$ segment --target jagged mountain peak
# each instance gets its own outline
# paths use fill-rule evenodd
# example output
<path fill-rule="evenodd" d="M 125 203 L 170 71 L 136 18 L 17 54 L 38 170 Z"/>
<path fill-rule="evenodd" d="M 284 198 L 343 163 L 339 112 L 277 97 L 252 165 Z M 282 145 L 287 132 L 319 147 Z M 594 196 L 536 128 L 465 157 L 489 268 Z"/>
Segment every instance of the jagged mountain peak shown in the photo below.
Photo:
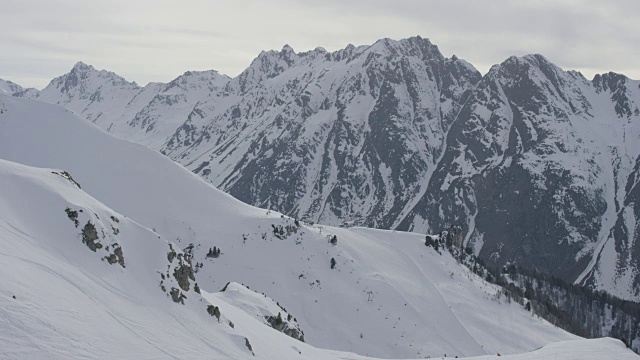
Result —
<path fill-rule="evenodd" d="M 236 83 L 240 90 L 240 93 L 244 93 L 263 80 L 274 78 L 284 73 L 291 68 L 305 66 L 318 69 L 323 68 L 327 71 L 357 61 L 363 67 L 372 68 L 372 71 L 378 72 L 386 68 L 396 68 L 401 61 L 406 62 L 401 66 L 407 70 L 408 58 L 413 58 L 430 66 L 435 66 L 430 76 L 438 78 L 439 68 L 451 61 L 465 68 L 464 72 L 479 79 L 480 73 L 469 63 L 456 57 L 448 60 L 429 39 L 418 36 L 397 40 L 383 38 L 370 45 L 355 46 L 351 43 L 344 48 L 329 53 L 323 48 L 317 48 L 309 51 L 296 53 L 289 45 L 285 45 L 280 51 L 273 50 L 263 51 L 254 59 L 249 67 L 236 78 L 232 80 L 231 84 Z"/>
<path fill-rule="evenodd" d="M 445 66 L 455 68 L 457 72 L 464 72 L 472 77 L 474 82 L 478 82 L 482 76 L 480 72 L 472 64 L 465 60 L 460 58 L 455 55 L 451 55 L 453 56 L 449 59 L 445 59 Z"/>
<path fill-rule="evenodd" d="M 495 81 L 513 90 L 513 94 L 523 103 L 536 108 L 550 102 L 561 104 L 567 113 L 589 113 L 591 106 L 586 99 L 585 90 L 590 84 L 581 73 L 574 71 L 566 71 L 540 54 L 529 54 L 524 56 L 511 56 L 500 64 L 493 66 L 485 77 L 485 81 Z"/>
<path fill-rule="evenodd" d="M 444 58 L 438 47 L 427 38 L 423 38 L 419 36 L 415 36 L 398 40 L 394 40 L 389 38 L 384 38 L 377 41 L 371 46 L 371 49 L 379 50 L 385 50 L 389 51 L 394 55 L 398 54 L 401 55 L 418 55 L 429 56 L 437 58 Z"/>
<path fill-rule="evenodd" d="M 295 53 L 294 49 L 288 44 L 285 44 L 282 49 L 281 52 L 282 53 Z"/>
<path fill-rule="evenodd" d="M 210 88 L 218 88 L 222 87 L 232 79 L 229 76 L 222 74 L 215 70 L 205 70 L 201 71 L 187 71 L 167 84 L 166 90 L 177 86 L 182 88 L 190 83 L 201 83 L 210 85 Z"/>
<path fill-rule="evenodd" d="M 0 79 L 0 95 L 2 94 L 7 95 L 11 95 L 17 97 L 29 98 L 30 99 L 36 98 L 39 92 L 36 88 L 24 88 L 18 84 L 14 82 L 8 80 Z"/>
<path fill-rule="evenodd" d="M 241 93 L 243 93 L 261 81 L 265 79 L 276 77 L 294 64 L 300 56 L 294 52 L 290 45 L 285 45 L 281 51 L 271 50 L 267 51 L 263 51 L 251 62 L 250 66 L 239 75 L 233 79 L 238 84 Z"/>
<path fill-rule="evenodd" d="M 484 81 L 497 81 L 506 86 L 522 90 L 522 95 L 526 97 L 536 97 L 540 100 L 549 96 L 564 103 L 568 113 L 584 113 L 593 116 L 592 107 L 587 100 L 588 94 L 593 91 L 598 93 L 605 92 L 611 93 L 611 99 L 614 103 L 618 117 L 628 117 L 640 115 L 640 110 L 635 104 L 640 91 L 636 81 L 630 79 L 625 75 L 612 72 L 595 75 L 592 81 L 588 81 L 581 72 L 572 70 L 566 71 L 542 55 L 538 54 L 530 54 L 521 57 L 511 56 L 500 64 L 493 66 L 487 74 Z"/>
<path fill-rule="evenodd" d="M 541 54 L 528 54 L 523 56 L 512 56 L 508 58 L 501 63 L 493 66 L 488 73 L 486 77 L 493 78 L 498 77 L 522 80 L 526 78 L 538 83 L 546 80 L 551 81 L 558 91 L 564 84 L 577 83 L 587 85 L 589 82 L 581 72 L 573 70 L 565 70 Z"/>
<path fill-rule="evenodd" d="M 499 64 L 492 66 L 487 75 L 491 74 L 500 76 L 511 75 L 521 72 L 526 72 L 532 70 L 539 70 L 543 68 L 553 68 L 558 67 L 541 54 L 528 54 L 523 56 L 516 56 L 514 55 L 509 57 Z"/>
<path fill-rule="evenodd" d="M 553 67 L 560 68 L 544 56 L 540 54 L 525 54 L 527 55 L 519 56 L 513 55 L 509 57 L 500 63 L 492 66 L 492 70 L 496 71 L 503 68 L 531 69 L 540 69 L 549 67 Z"/>
<path fill-rule="evenodd" d="M 71 77 L 75 76 L 84 79 L 88 78 L 92 76 L 100 76 L 98 75 L 107 76 L 121 78 L 124 80 L 122 77 L 112 72 L 105 70 L 98 70 L 93 66 L 82 61 L 77 61 L 68 73 L 61 76 Z"/>
<path fill-rule="evenodd" d="M 93 91 L 104 86 L 132 88 L 141 88 L 134 82 L 130 82 L 121 76 L 113 72 L 105 70 L 98 70 L 94 67 L 79 60 L 72 68 L 69 72 L 52 80 L 48 86 L 41 92 L 39 96 L 47 97 L 49 92 L 55 89 L 60 92 L 67 94 L 74 91 L 79 91 L 82 95 L 88 91 Z"/>
<path fill-rule="evenodd" d="M 625 84 L 629 79 L 626 75 L 613 72 L 608 72 L 601 74 L 596 74 L 593 79 L 592 82 L 598 91 L 609 91 L 613 92 L 617 90 L 621 86 Z"/>
<path fill-rule="evenodd" d="M 95 68 L 91 65 L 87 64 L 82 61 L 78 61 L 73 67 L 72 70 L 82 71 L 86 71 L 95 70 Z"/>
<path fill-rule="evenodd" d="M 630 118 L 634 116 L 640 116 L 640 87 L 640 81 L 633 80 L 622 74 L 611 72 L 601 74 L 596 74 L 591 82 L 598 93 L 607 92 L 611 94 L 611 99 L 615 104 L 615 110 L 620 118 Z"/>

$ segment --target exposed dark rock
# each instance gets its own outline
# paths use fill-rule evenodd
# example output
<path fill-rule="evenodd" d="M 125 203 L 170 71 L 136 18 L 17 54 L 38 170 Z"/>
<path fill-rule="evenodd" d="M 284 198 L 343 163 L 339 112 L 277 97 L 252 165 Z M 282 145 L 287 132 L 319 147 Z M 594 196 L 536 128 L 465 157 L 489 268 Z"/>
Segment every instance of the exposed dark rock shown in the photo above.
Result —
<path fill-rule="evenodd" d="M 207 307 L 207 311 L 211 316 L 215 316 L 219 322 L 221 314 L 219 307 L 211 305 L 208 305 Z"/>
<path fill-rule="evenodd" d="M 96 252 L 97 249 L 100 249 L 104 246 L 98 241 L 98 234 L 95 226 L 89 221 L 88 221 L 84 227 L 82 231 L 82 242 L 88 246 L 92 251 Z"/>
<path fill-rule="evenodd" d="M 170 243 L 169 246 L 170 250 L 167 254 L 167 258 L 170 263 L 172 263 L 175 258 L 176 258 L 177 254 L 175 250 L 174 250 L 172 245 Z"/>
<path fill-rule="evenodd" d="M 288 224 L 284 226 L 282 225 L 278 225 L 272 224 L 272 229 L 273 235 L 277 238 L 281 240 L 283 240 L 294 234 L 298 231 L 299 227 L 299 224 L 298 226 L 294 224 Z"/>
<path fill-rule="evenodd" d="M 119 244 L 114 244 L 113 247 L 113 253 L 108 256 L 107 256 L 103 259 L 106 259 L 109 264 L 113 264 L 117 263 L 121 265 L 124 269 L 125 268 L 125 264 L 124 260 L 123 251 Z"/>
<path fill-rule="evenodd" d="M 248 339 L 249 338 L 245 338 L 245 345 L 252 354 L 254 356 L 256 355 L 253 352 L 252 347 Z"/>
<path fill-rule="evenodd" d="M 173 275 L 181 289 L 185 291 L 188 291 L 190 287 L 189 279 L 195 281 L 195 277 L 194 272 L 192 266 L 188 263 L 184 262 L 177 266 L 174 270 Z"/>
<path fill-rule="evenodd" d="M 79 183 L 74 180 L 70 174 L 66 171 L 62 171 L 60 172 L 51 172 L 54 174 L 59 175 L 66 179 L 76 186 L 79 189 L 81 189 L 81 187 Z"/>
<path fill-rule="evenodd" d="M 172 299 L 175 303 L 179 303 L 184 304 L 184 299 L 188 298 L 178 289 L 173 287 L 172 286 L 170 293 L 170 295 Z"/>
<path fill-rule="evenodd" d="M 65 210 L 66 213 L 70 220 L 71 220 L 74 222 L 76 229 L 79 225 L 78 216 L 78 211 L 71 210 L 71 209 L 67 207 Z"/>
<path fill-rule="evenodd" d="M 290 326 L 290 323 L 283 321 L 280 311 L 277 316 L 264 316 L 268 324 L 273 328 L 287 335 L 300 341 L 304 342 L 304 333 L 296 327 Z M 291 315 L 288 315 L 288 321 L 291 321 Z"/>
<path fill-rule="evenodd" d="M 209 249 L 208 253 L 206 255 L 207 258 L 217 258 L 219 257 L 221 253 L 221 249 L 214 246 L 214 247 Z"/>

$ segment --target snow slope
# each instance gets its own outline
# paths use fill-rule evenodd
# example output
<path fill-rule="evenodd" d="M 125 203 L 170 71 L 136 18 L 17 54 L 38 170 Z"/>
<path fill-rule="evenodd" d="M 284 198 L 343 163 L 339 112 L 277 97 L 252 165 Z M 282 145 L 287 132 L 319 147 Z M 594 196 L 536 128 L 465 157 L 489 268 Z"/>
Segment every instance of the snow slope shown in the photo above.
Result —
<path fill-rule="evenodd" d="M 46 358 L 50 359 L 149 358 L 179 358 L 200 359 L 223 358 L 246 359 L 254 357 L 245 345 L 245 338 L 249 338 L 256 358 L 300 358 L 299 350 L 312 356 L 317 350 L 273 330 L 212 294 L 215 304 L 223 308 L 221 322 L 207 313 L 208 303 L 191 287 L 190 291 L 182 291 L 187 297 L 184 305 L 175 303 L 160 288 L 160 274 L 177 263 L 167 260 L 169 244 L 156 234 L 108 208 L 89 196 L 56 170 L 35 168 L 0 160 L 0 269 L 3 275 L 0 281 L 0 357 L 9 359 Z M 81 241 L 81 227 L 87 222 L 95 224 L 103 247 L 94 252 Z M 109 253 L 104 247 L 118 244 L 124 256 L 124 267 L 118 263 L 110 264 L 101 257 Z M 78 211 L 79 228 L 64 212 L 68 208 Z M 167 275 L 164 284 L 167 288 L 179 286 Z M 239 325 L 233 328 L 228 325 L 229 320 Z M 327 353 L 317 358 L 332 358 Z"/>
<path fill-rule="evenodd" d="M 308 343 L 316 346 L 383 357 L 421 357 L 442 354 L 465 356 L 529 351 L 552 342 L 577 338 L 531 315 L 518 304 L 508 303 L 498 295 L 499 289 L 472 274 L 447 254 L 441 255 L 424 246 L 424 235 L 356 228 L 348 229 L 305 225 L 276 213 L 248 206 L 217 190 L 197 176 L 165 157 L 142 146 L 112 137 L 64 108 L 36 101 L 0 96 L 0 102 L 7 110 L 0 117 L 0 157 L 33 166 L 65 169 L 90 194 L 125 216 L 155 231 L 162 237 L 192 251 L 194 264 L 203 263 L 197 274 L 198 283 L 203 292 L 214 292 L 230 281 L 241 283 L 274 299 L 297 319 Z M 206 254 L 214 245 L 222 250 L 219 258 L 207 258 Z M 337 245 L 330 245 L 327 235 L 337 235 Z M 337 261 L 335 269 L 329 268 L 332 257 Z"/>
<path fill-rule="evenodd" d="M 618 359 L 632 359 L 638 356 L 629 352 L 622 343 L 616 340 L 605 338 L 603 339 L 570 341 L 555 343 L 525 354 L 510 355 L 496 356 L 498 355 L 483 356 L 467 358 L 469 360 L 531 360 L 535 359 L 546 360 L 557 359 L 568 360 L 572 359 L 591 360 Z"/>

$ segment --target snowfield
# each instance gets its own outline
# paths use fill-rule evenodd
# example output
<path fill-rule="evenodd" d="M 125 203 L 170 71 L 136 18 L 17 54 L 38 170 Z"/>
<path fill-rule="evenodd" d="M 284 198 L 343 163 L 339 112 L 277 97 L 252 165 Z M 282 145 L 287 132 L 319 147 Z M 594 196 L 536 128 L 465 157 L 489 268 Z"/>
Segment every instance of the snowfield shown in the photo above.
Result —
<path fill-rule="evenodd" d="M 511 359 L 638 359 L 619 342 L 611 339 L 584 340 L 554 327 L 501 296 L 499 288 L 474 275 L 447 253 L 440 254 L 424 245 L 424 235 L 359 228 L 346 229 L 306 224 L 271 211 L 246 205 L 218 190 L 161 154 L 112 136 L 60 106 L 0 95 L 0 187 L 0 358 L 164 358 L 363 359 L 367 356 L 386 358 L 465 357 L 494 358 L 497 352 Z M 303 331 L 306 344 L 269 327 L 267 318 L 280 312 L 286 323 Z M 184 287 L 184 278 L 174 275 L 184 268 L 189 253 L 194 274 Z M 171 294 L 173 289 L 186 297 L 175 303 Z M 215 245 L 221 252 L 218 257 L 207 256 Z M 215 305 L 220 317 L 209 315 Z M 328 240 L 335 235 L 335 246 Z"/>

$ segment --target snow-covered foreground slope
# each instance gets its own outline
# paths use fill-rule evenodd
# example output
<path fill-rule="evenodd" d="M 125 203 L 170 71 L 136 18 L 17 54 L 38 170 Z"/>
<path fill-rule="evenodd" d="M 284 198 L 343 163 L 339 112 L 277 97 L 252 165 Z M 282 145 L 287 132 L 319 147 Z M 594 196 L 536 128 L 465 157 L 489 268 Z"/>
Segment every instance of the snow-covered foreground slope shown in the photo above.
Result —
<path fill-rule="evenodd" d="M 425 247 L 423 235 L 389 231 L 311 226 L 243 204 L 216 189 L 172 161 L 144 147 L 112 137 L 62 107 L 0 95 L 5 111 L 0 117 L 0 158 L 35 166 L 68 170 L 83 190 L 125 216 L 157 232 L 158 236 L 96 203 L 86 204 L 72 196 L 58 201 L 52 210 L 67 227 L 63 229 L 46 210 L 49 200 L 40 190 L 3 187 L 8 226 L 4 236 L 7 269 L 23 267 L 23 271 L 12 273 L 11 285 L 35 302 L 33 307 L 46 314 L 50 325 L 64 317 L 63 305 L 73 300 L 65 294 L 81 294 L 82 308 L 94 317 L 87 318 L 78 310 L 70 324 L 101 324 L 111 310 L 90 313 L 95 306 L 129 309 L 109 323 L 116 327 L 117 320 L 139 334 L 136 339 L 158 345 L 165 324 L 173 324 L 168 334 L 180 329 L 179 349 L 195 348 L 223 335 L 206 333 L 210 320 L 198 295 L 188 292 L 184 315 L 160 288 L 160 272 L 167 266 L 167 245 L 162 239 L 170 240 L 192 253 L 198 283 L 205 298 L 221 308 L 222 314 L 239 326 L 226 335 L 232 344 L 220 351 L 244 351 L 244 337 L 250 338 L 255 355 L 273 354 L 268 346 L 279 346 L 280 342 L 261 333 L 283 336 L 264 325 L 264 319 L 242 320 L 256 317 L 255 311 L 273 313 L 273 306 L 255 305 L 255 297 L 239 303 L 230 295 L 214 294 L 230 281 L 241 283 L 278 301 L 299 323 L 308 344 L 382 357 L 465 356 L 500 353 L 505 354 L 529 351 L 556 341 L 576 339 L 501 297 L 497 288 L 476 277 L 449 256 Z M 81 216 L 95 214 L 108 233 L 112 214 L 121 220 L 118 242 L 123 246 L 126 268 L 107 264 L 88 249 L 78 237 L 78 231 L 63 210 L 72 206 L 90 209 Z M 61 298 L 56 308 L 43 301 L 53 289 L 21 280 L 19 274 L 31 272 L 48 277 Z M 6 291 L 2 290 L 24 327 L 39 327 L 25 318 L 30 309 L 17 309 Z M 295 340 L 287 338 L 286 351 L 316 351 Z M 32 243 L 38 241 L 33 260 L 28 249 L 9 246 L 14 242 Z M 222 250 L 218 257 L 206 257 L 214 246 Z M 126 276 L 139 265 L 142 278 Z M 59 275 L 46 275 L 45 261 L 56 261 L 47 267 Z M 32 339 L 52 337 L 51 333 L 37 332 Z M 73 185 L 59 175 L 50 174 L 68 187 Z M 27 346 L 8 338 L 16 350 Z M 70 245 L 58 246 L 55 239 L 68 240 Z M 328 243 L 328 235 L 337 237 L 337 245 Z M 72 335 L 79 331 L 65 327 L 65 331 Z M 335 259 L 335 269 L 331 269 L 331 259 Z"/>
<path fill-rule="evenodd" d="M 36 358 L 61 359 L 135 358 L 244 359 L 365 359 L 361 356 L 317 349 L 286 336 L 262 324 L 254 316 L 278 311 L 277 306 L 262 296 L 232 282 L 222 293 L 204 293 L 202 297 L 194 291 L 188 291 L 184 305 L 175 303 L 158 289 L 158 274 L 165 271 L 165 265 L 170 264 L 166 254 L 169 244 L 154 233 L 110 209 L 83 192 L 62 171 L 35 168 L 0 160 L 0 248 L 0 269 L 3 275 L 0 284 L 0 356 L 11 359 Z M 638 358 L 615 341 L 603 340 L 598 342 L 583 340 L 577 342 L 562 343 L 536 351 L 534 355 L 563 354 L 565 359 L 601 359 L 603 354 L 612 355 L 619 359 Z M 94 252 L 82 240 L 81 224 L 93 223 L 99 235 L 97 241 L 114 249 L 114 243 L 122 250 L 123 261 L 112 263 L 101 257 L 108 251 L 103 247 Z M 207 313 L 208 302 L 203 297 L 220 308 L 220 321 Z M 166 286 L 179 286 L 167 276 Z M 75 217 L 67 209 L 77 212 Z"/>
<path fill-rule="evenodd" d="M 469 360 L 593 360 L 616 359 L 635 359 L 638 355 L 633 354 L 619 341 L 607 338 L 601 339 L 570 341 L 555 343 L 525 354 L 505 355 L 500 356 L 496 355 L 467 358 Z"/>
<path fill-rule="evenodd" d="M 302 350 L 312 358 L 319 351 L 271 329 L 214 294 L 207 294 L 222 311 L 221 322 L 207 313 L 208 303 L 194 290 L 193 283 L 189 291 L 182 290 L 184 305 L 176 303 L 159 288 L 160 273 L 167 273 L 164 283 L 167 289 L 180 287 L 169 273 L 179 261 L 168 261 L 169 244 L 154 233 L 101 204 L 79 189 L 58 170 L 32 168 L 0 159 L 0 272 L 0 357 L 12 359 L 130 358 L 241 359 L 254 357 L 245 344 L 248 338 L 257 359 L 298 358 Z M 83 239 L 83 226 L 88 223 L 95 226 L 102 247 L 92 251 Z M 236 303 L 258 299 L 263 307 L 269 306 L 271 301 L 245 293 Z M 124 261 L 111 263 L 103 258 L 111 253 L 120 253 Z M 78 227 L 66 210 L 76 211 Z M 333 358 L 326 353 L 316 358 Z M 231 328 L 229 321 L 238 325 Z"/>

